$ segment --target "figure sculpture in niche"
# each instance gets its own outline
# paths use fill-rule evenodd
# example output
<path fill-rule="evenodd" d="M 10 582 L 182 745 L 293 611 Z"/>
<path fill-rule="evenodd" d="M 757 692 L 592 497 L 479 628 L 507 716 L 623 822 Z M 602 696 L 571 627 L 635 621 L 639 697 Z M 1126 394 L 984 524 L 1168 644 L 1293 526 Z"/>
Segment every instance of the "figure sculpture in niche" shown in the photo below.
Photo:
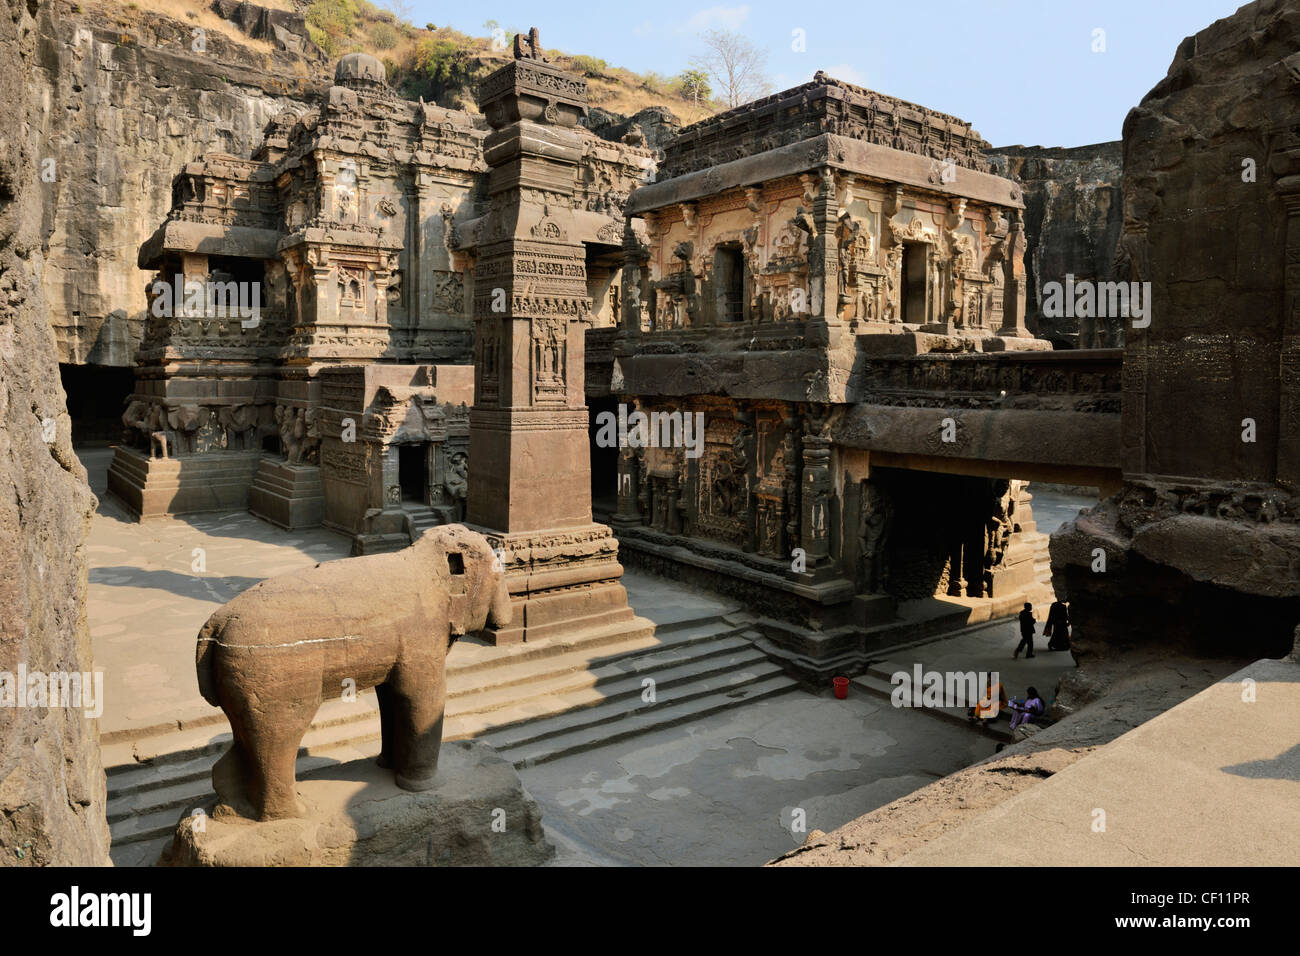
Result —
<path fill-rule="evenodd" d="M 414 544 L 398 552 L 336 560 L 260 582 L 216 611 L 198 633 L 195 668 L 202 697 L 225 712 L 233 733 L 232 746 L 213 768 L 213 783 L 221 802 L 217 810 L 263 821 L 304 815 L 295 790 L 295 761 L 300 743 L 322 701 L 351 689 L 376 688 L 383 742 L 378 765 L 394 770 L 398 786 L 412 791 L 432 788 L 441 746 L 446 689 L 446 656 L 456 637 L 511 622 L 512 610 L 504 576 L 486 539 L 459 524 L 428 529 Z"/>

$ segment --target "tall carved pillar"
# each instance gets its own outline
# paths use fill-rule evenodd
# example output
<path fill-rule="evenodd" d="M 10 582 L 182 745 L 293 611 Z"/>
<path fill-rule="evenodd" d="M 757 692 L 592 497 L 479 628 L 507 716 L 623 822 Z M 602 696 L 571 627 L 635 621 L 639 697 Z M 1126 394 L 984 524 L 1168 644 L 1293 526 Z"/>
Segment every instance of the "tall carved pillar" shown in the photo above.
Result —
<path fill-rule="evenodd" d="M 1034 338 L 1026 324 L 1026 278 L 1023 258 L 1027 245 L 1025 236 L 1022 211 L 1014 208 L 1011 212 L 1011 222 L 1005 245 L 1004 274 L 1003 326 L 997 332 L 997 336 L 1015 338 Z"/>
<path fill-rule="evenodd" d="M 837 313 L 839 274 L 839 261 L 835 234 L 839 210 L 832 168 L 823 167 L 812 205 L 814 234 L 809 237 L 809 310 L 812 317 L 807 324 L 806 334 L 809 345 L 835 345 L 838 341 L 839 320 Z"/>
<path fill-rule="evenodd" d="M 469 488 L 466 523 L 484 533 L 501 558 L 514 604 L 513 623 L 491 633 L 497 644 L 551 637 L 573 638 L 579 632 L 641 629 L 649 624 L 633 616 L 622 585 L 617 542 L 608 526 L 592 523 L 587 413 L 584 390 L 585 329 L 592 311 L 587 293 L 584 246 L 576 236 L 573 195 L 583 148 L 576 125 L 586 108 L 586 81 L 548 65 L 535 47 L 489 76 L 479 88 L 479 105 L 492 129 L 483 146 L 489 167 L 489 211 L 480 231 L 473 303 L 476 341 L 475 405 L 470 414 Z"/>

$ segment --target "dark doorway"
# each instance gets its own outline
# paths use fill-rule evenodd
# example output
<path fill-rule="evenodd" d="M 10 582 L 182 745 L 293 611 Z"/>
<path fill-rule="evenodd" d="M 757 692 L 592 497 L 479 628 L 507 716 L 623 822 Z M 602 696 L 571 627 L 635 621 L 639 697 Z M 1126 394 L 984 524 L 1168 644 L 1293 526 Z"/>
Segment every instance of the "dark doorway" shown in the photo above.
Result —
<path fill-rule="evenodd" d="M 124 427 L 121 419 L 127 400 L 134 390 L 133 368 L 95 365 L 60 364 L 59 368 L 71 423 L 73 444 L 78 446 L 111 444 L 120 441 Z"/>
<path fill-rule="evenodd" d="M 901 318 L 903 323 L 922 324 L 927 321 L 926 310 L 928 243 L 904 242 L 902 255 Z"/>
<path fill-rule="evenodd" d="M 588 397 L 589 421 L 589 438 L 591 473 L 591 495 L 593 511 L 606 515 L 613 515 L 617 505 L 617 473 L 619 449 L 616 442 L 603 447 L 597 441 L 602 413 L 617 420 L 618 404 L 616 397 Z M 604 429 L 607 435 L 610 429 Z"/>
<path fill-rule="evenodd" d="M 427 446 L 423 443 L 398 445 L 399 465 L 399 479 L 403 500 L 425 503 L 425 498 L 427 471 Z"/>
<path fill-rule="evenodd" d="M 714 261 L 714 280 L 718 320 L 725 322 L 741 322 L 744 317 L 744 260 L 742 251 L 738 245 L 720 245 L 715 248 Z"/>

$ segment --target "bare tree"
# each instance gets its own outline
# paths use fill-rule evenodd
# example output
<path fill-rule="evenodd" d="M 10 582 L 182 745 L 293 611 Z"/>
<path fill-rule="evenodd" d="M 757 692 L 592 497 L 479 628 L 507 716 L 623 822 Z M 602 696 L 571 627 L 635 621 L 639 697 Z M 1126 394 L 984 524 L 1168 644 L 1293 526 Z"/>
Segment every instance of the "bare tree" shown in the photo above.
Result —
<path fill-rule="evenodd" d="M 410 0 L 383 0 L 383 7 L 392 13 L 398 22 L 410 22 L 413 14 L 413 6 Z"/>
<path fill-rule="evenodd" d="M 701 36 L 707 52 L 692 59 L 692 65 L 712 76 L 728 107 L 734 107 L 766 94 L 771 88 L 765 73 L 768 52 L 755 46 L 743 35 L 729 31 L 711 30 Z"/>

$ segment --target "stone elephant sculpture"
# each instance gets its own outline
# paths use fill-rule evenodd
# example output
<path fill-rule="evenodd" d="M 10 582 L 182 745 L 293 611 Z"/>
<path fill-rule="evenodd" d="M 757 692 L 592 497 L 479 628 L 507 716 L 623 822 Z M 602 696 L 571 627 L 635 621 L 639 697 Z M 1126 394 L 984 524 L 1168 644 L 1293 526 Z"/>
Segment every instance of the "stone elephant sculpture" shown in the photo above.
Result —
<path fill-rule="evenodd" d="M 233 730 L 233 745 L 213 768 L 213 783 L 223 807 L 260 821 L 302 815 L 295 789 L 295 760 L 302 739 L 323 699 L 341 694 L 350 679 L 358 690 L 375 686 L 379 704 L 382 740 L 380 766 L 395 770 L 397 785 L 412 791 L 432 788 L 440 750 L 446 694 L 446 657 L 457 636 L 508 623 L 513 615 L 502 569 L 485 538 L 459 524 L 431 528 L 412 545 L 397 552 L 335 560 L 260 582 L 216 611 L 198 633 L 196 667 L 201 696 L 224 711 Z"/>

